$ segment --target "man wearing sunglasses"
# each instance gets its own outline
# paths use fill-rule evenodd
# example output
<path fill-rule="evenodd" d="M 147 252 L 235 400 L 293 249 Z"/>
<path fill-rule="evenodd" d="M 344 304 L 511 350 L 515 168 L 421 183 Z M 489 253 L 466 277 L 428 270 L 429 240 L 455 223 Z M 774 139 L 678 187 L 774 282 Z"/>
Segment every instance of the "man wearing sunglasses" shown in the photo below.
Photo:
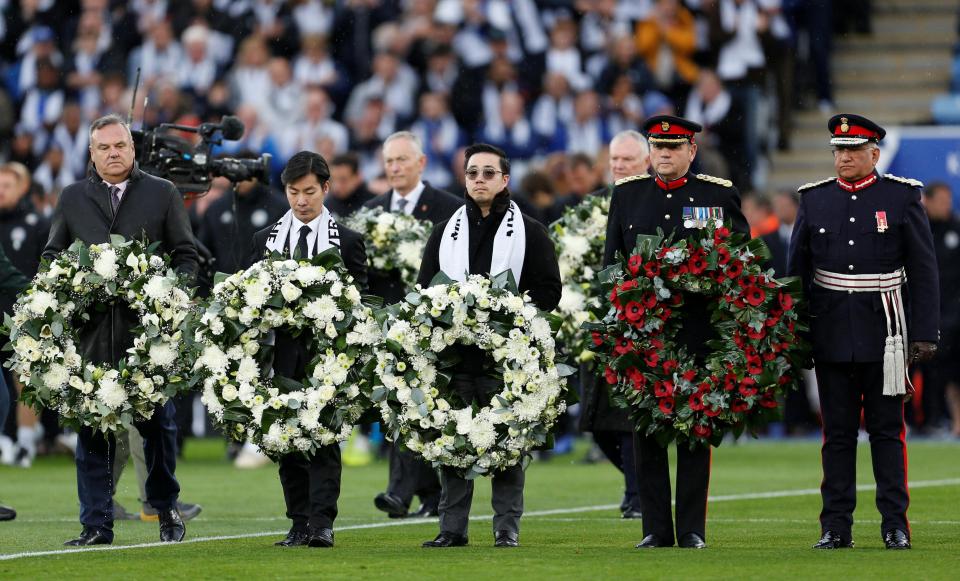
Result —
<path fill-rule="evenodd" d="M 649 143 L 652 175 L 640 174 L 618 180 L 615 184 L 609 212 L 604 264 L 608 265 L 631 254 L 635 248 L 637 235 L 656 235 L 659 228 L 666 236 L 689 237 L 711 224 L 725 224 L 735 231 L 746 234 L 750 231 L 741 210 L 739 193 L 729 180 L 689 172 L 697 153 L 695 134 L 702 130 L 700 125 L 682 118 L 662 115 L 649 118 L 642 127 Z M 711 449 L 700 445 L 691 451 L 686 442 L 677 442 L 677 459 L 676 530 L 672 519 L 670 478 L 667 449 L 653 437 L 635 433 L 638 486 L 644 537 L 637 548 L 671 547 L 676 542 L 682 548 L 705 548 L 706 505 L 710 471 Z M 691 294 L 685 298 L 682 326 L 676 340 L 686 347 L 689 354 L 702 362 L 711 354 L 707 343 L 717 335 L 712 329 L 708 301 L 702 296 Z"/>
<path fill-rule="evenodd" d="M 881 177 L 875 169 L 880 156 L 879 143 L 887 133 L 881 126 L 859 115 L 840 114 L 828 121 L 837 176 L 799 187 L 802 198 L 790 245 L 787 274 L 801 276 L 810 306 L 810 327 L 823 419 L 821 536 L 814 549 L 852 548 L 853 511 L 856 504 L 856 456 L 861 413 L 868 432 L 876 484 L 876 505 L 882 517 L 880 534 L 887 549 L 911 549 L 910 530 L 906 514 L 909 503 L 903 406 L 912 391 L 908 375 L 909 363 L 933 359 L 939 338 L 939 292 L 938 267 L 930 225 L 921 201 L 921 182 L 888 174 Z"/>
<path fill-rule="evenodd" d="M 520 212 L 509 191 L 510 163 L 503 151 L 491 145 L 480 143 L 468 147 L 465 153 L 466 202 L 449 220 L 436 225 L 426 245 L 418 283 L 426 287 L 441 270 L 452 280 L 464 281 L 469 274 L 497 275 L 509 270 L 521 293 L 527 291 L 538 309 L 551 312 L 559 303 L 561 288 L 558 262 L 553 245 L 543 225 Z M 473 481 L 462 478 L 452 469 L 443 466 L 441 470 L 440 533 L 434 540 L 425 542 L 423 547 L 453 547 L 466 545 L 469 514 L 473 493 Z M 519 522 L 523 509 L 524 472 L 522 466 L 517 465 L 492 475 L 493 532 L 496 547 L 515 547 L 519 545 Z M 503 388 L 502 382 L 486 375 L 488 355 L 475 346 L 459 346 L 460 362 L 450 372 L 454 375 L 449 387 L 468 405 L 475 401 L 482 406 L 488 405 L 492 396 Z"/>
<path fill-rule="evenodd" d="M 387 212 L 404 213 L 420 220 L 428 220 L 434 224 L 447 219 L 462 205 L 462 200 L 421 180 L 427 160 L 420 137 L 410 132 L 402 131 L 390 135 L 384 142 L 382 149 L 385 176 L 392 190 L 365 203 L 365 207 L 378 207 Z M 389 479 L 387 490 L 377 495 L 374 500 L 375 506 L 392 518 L 437 516 L 440 486 L 435 470 L 428 463 L 417 459 L 410 451 L 401 450 L 397 443 L 390 448 Z M 408 291 L 402 284 L 399 271 L 395 270 L 388 273 L 369 271 L 369 289 L 372 294 L 382 297 L 386 305 L 400 302 Z M 421 497 L 421 505 L 417 511 L 408 513 L 414 495 Z"/>

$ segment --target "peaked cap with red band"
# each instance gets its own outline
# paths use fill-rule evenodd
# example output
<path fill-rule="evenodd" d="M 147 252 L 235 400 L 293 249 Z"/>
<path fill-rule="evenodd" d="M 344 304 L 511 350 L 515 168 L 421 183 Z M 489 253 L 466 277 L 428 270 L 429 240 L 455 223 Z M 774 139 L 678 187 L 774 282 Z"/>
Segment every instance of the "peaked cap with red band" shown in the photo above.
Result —
<path fill-rule="evenodd" d="M 702 126 L 694 122 L 679 117 L 667 115 L 658 115 L 648 118 L 644 123 L 644 128 L 643 132 L 650 144 L 657 145 L 664 145 L 679 144 L 687 142 L 695 143 L 695 133 L 702 131 Z"/>
<path fill-rule="evenodd" d="M 831 146 L 848 147 L 860 146 L 869 142 L 878 143 L 885 137 L 886 131 L 877 124 L 862 116 L 851 114 L 839 114 L 831 118 L 828 122 L 828 128 L 832 136 L 830 142 Z"/>

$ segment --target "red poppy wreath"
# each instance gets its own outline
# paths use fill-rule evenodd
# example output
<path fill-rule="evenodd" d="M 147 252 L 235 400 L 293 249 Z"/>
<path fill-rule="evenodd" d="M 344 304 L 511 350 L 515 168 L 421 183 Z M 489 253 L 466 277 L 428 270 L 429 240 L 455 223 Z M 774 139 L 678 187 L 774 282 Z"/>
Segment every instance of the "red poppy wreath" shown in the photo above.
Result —
<path fill-rule="evenodd" d="M 802 330 L 797 311 L 800 285 L 797 279 L 776 280 L 761 265 L 770 255 L 763 241 L 711 226 L 695 236 L 675 242 L 662 236 L 640 236 L 632 255 L 603 272 L 604 290 L 609 293 L 609 308 L 600 323 L 588 324 L 603 375 L 620 404 L 629 406 L 639 432 L 654 436 L 663 446 L 673 440 L 696 445 L 719 445 L 727 431 L 739 436 L 746 428 L 753 432 L 778 416 L 778 395 L 796 386 L 796 377 L 808 351 L 798 335 Z M 677 339 L 682 325 L 710 325 L 716 337 L 706 343 L 710 353 L 695 358 Z M 685 297 L 692 294 L 702 295 L 708 303 L 709 320 L 703 321 L 685 317 Z"/>

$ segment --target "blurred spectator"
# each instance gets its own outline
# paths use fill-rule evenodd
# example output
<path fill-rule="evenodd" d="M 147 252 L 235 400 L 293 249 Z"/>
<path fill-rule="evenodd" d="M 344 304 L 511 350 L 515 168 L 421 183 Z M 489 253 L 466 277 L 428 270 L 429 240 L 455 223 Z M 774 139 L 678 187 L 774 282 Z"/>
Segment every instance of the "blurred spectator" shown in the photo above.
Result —
<path fill-rule="evenodd" d="M 63 109 L 63 114 L 61 119 L 54 129 L 52 137 L 53 144 L 61 149 L 66 157 L 65 165 L 73 177 L 73 181 L 78 181 L 86 175 L 87 165 L 89 157 L 88 147 L 89 143 L 89 135 L 87 129 L 83 124 L 82 114 L 80 106 L 76 101 L 68 101 Z"/>
<path fill-rule="evenodd" d="M 951 189 L 945 182 L 930 183 L 924 190 L 923 201 L 930 222 L 937 258 L 941 293 L 940 316 L 941 347 L 933 361 L 921 365 L 922 381 L 916 401 L 907 406 L 914 426 L 924 433 L 936 435 L 945 431 L 948 415 L 950 420 L 950 434 L 954 437 L 960 437 L 960 361 L 957 356 L 960 345 L 960 297 L 955 290 L 960 287 L 960 222 L 953 210 Z"/>
<path fill-rule="evenodd" d="M 512 178 L 518 180 L 522 179 L 526 162 L 532 158 L 537 149 L 538 141 L 531 124 L 526 116 L 523 97 L 518 92 L 504 92 L 501 97 L 499 120 L 485 124 L 476 140 L 494 145 L 502 149 L 511 161 Z"/>
<path fill-rule="evenodd" d="M 699 69 L 692 59 L 696 46 L 696 33 L 693 15 L 677 0 L 657 0 L 648 17 L 638 23 L 634 35 L 638 54 L 645 60 L 657 87 L 674 101 L 681 109 L 691 85 L 695 82 Z"/>
<path fill-rule="evenodd" d="M 373 99 L 379 99 L 383 101 L 388 112 L 395 116 L 401 123 L 413 116 L 415 109 L 414 100 L 417 94 L 418 80 L 412 69 L 389 52 L 381 52 L 376 55 L 373 65 L 373 76 L 361 83 L 355 86 L 347 103 L 345 115 L 348 124 L 356 123 L 364 113 L 367 102 Z"/>
<path fill-rule="evenodd" d="M 65 62 L 66 87 L 76 94 L 87 118 L 95 118 L 100 104 L 100 85 L 103 72 L 109 71 L 122 70 L 122 64 L 115 51 L 110 50 L 109 37 L 105 46 L 102 40 L 102 33 L 105 29 L 100 13 L 95 11 L 85 11 L 78 21 L 79 30 L 73 43 L 73 51 L 68 56 Z"/>
<path fill-rule="evenodd" d="M 289 61 L 281 57 L 275 57 L 269 61 L 268 69 L 270 81 L 265 90 L 266 96 L 261 111 L 263 122 L 269 124 L 270 128 L 279 133 L 300 123 L 303 116 L 303 87 L 294 79 Z"/>
<path fill-rule="evenodd" d="M 761 237 L 769 234 L 777 230 L 779 226 L 779 222 L 777 217 L 774 213 L 772 204 L 770 199 L 765 195 L 754 192 L 745 192 L 742 198 L 741 206 L 744 215 L 747 220 L 751 230 L 751 238 Z"/>
<path fill-rule="evenodd" d="M 333 154 L 345 153 L 349 146 L 349 134 L 346 127 L 332 119 L 332 106 L 327 94 L 322 88 L 312 87 L 307 90 L 304 102 L 304 120 L 289 130 L 291 137 L 290 142 L 283 147 L 286 156 L 299 151 L 313 149 L 319 141 L 329 140 Z"/>
<path fill-rule="evenodd" d="M 602 149 L 612 136 L 606 120 L 601 114 L 600 102 L 597 93 L 592 90 L 586 90 L 579 93 L 575 98 L 573 119 L 567 122 L 564 127 L 566 142 L 566 150 L 571 153 L 584 152 L 598 152 Z"/>
<path fill-rule="evenodd" d="M 574 119 L 574 99 L 570 92 L 568 83 L 564 75 L 556 74 L 546 74 L 544 79 L 543 92 L 535 104 L 532 113 L 532 125 L 546 152 L 562 151 L 567 145 L 561 128 Z"/>
<path fill-rule="evenodd" d="M 744 192 L 751 189 L 749 167 L 746 159 L 743 126 L 744 115 L 739 103 L 735 101 L 714 72 L 708 69 L 701 69 L 699 79 L 696 86 L 689 96 L 684 117 L 702 125 L 704 130 L 698 140 L 699 146 L 698 157 L 707 157 L 707 154 L 723 157 L 724 171 L 706 171 L 721 177 L 729 177 L 737 188 Z"/>
<path fill-rule="evenodd" d="M 546 54 L 546 72 L 551 73 L 556 73 L 564 76 L 574 91 L 581 91 L 587 89 L 592 83 L 584 71 L 580 53 L 577 47 L 577 25 L 571 18 L 564 18 L 557 21 L 550 33 L 550 46 Z"/>
<path fill-rule="evenodd" d="M 215 81 L 218 75 L 218 68 L 209 48 L 210 44 L 210 30 L 203 25 L 195 24 L 184 30 L 181 40 L 186 59 L 179 65 L 177 81 L 180 88 L 196 95 L 201 96 L 207 92 Z"/>
<path fill-rule="evenodd" d="M 450 46 L 442 44 L 435 47 L 428 56 L 424 78 L 423 89 L 432 92 L 451 94 L 458 75 L 458 68 L 455 56 Z"/>
<path fill-rule="evenodd" d="M 324 88 L 335 103 L 343 104 L 349 91 L 349 87 L 347 75 L 339 69 L 327 50 L 326 37 L 318 35 L 312 35 L 303 37 L 301 45 L 301 53 L 294 59 L 293 70 L 294 81 L 305 87 L 318 86 Z"/>
<path fill-rule="evenodd" d="M 268 64 L 270 60 L 270 54 L 268 46 L 262 38 L 255 36 L 250 36 L 242 41 L 234 66 L 230 74 L 230 85 L 235 107 L 245 104 L 260 106 L 264 105 L 267 96 L 264 88 L 270 85 L 270 74 L 268 70 Z"/>
<path fill-rule="evenodd" d="M 29 34 L 24 34 L 17 46 L 16 54 L 23 56 L 7 73 L 7 85 L 12 96 L 16 99 L 21 99 L 31 89 L 35 87 L 38 81 L 38 62 L 47 61 L 57 67 L 64 59 L 56 47 L 54 31 L 46 26 L 39 26 L 33 28 Z M 23 41 L 30 41 L 24 45 Z"/>
<path fill-rule="evenodd" d="M 599 77 L 597 87 L 601 92 L 610 93 L 618 81 L 625 77 L 629 83 L 631 93 L 641 95 L 654 88 L 655 84 L 651 73 L 647 66 L 637 53 L 635 38 L 628 35 L 623 35 L 612 39 L 610 49 L 610 55 Z"/>
<path fill-rule="evenodd" d="M 519 183 L 519 190 L 537 212 L 540 216 L 530 215 L 538 219 L 546 225 L 550 223 L 548 216 L 552 216 L 556 200 L 554 187 L 549 175 L 541 171 L 533 171 L 526 174 Z"/>
<path fill-rule="evenodd" d="M 650 163 L 649 146 L 643 135 L 634 130 L 626 130 L 615 135 L 610 141 L 608 159 L 610 174 L 610 182 L 615 182 L 626 177 L 648 173 Z"/>
<path fill-rule="evenodd" d="M 65 162 L 63 150 L 56 144 L 51 144 L 46 150 L 42 162 L 35 170 L 33 176 L 35 182 L 41 186 L 47 194 L 57 195 L 68 185 L 76 181 L 68 163 Z"/>
<path fill-rule="evenodd" d="M 339 217 L 347 217 L 376 196 L 368 188 L 360 171 L 358 157 L 351 152 L 333 157 L 330 161 L 330 190 L 324 204 L 332 213 Z"/>
<path fill-rule="evenodd" d="M 26 93 L 20 112 L 20 125 L 23 130 L 33 134 L 33 153 L 41 157 L 44 151 L 49 144 L 53 128 L 59 121 L 63 111 L 65 95 L 59 83 L 60 72 L 50 59 L 44 59 L 37 61 L 37 84 Z"/>
<path fill-rule="evenodd" d="M 585 153 L 577 153 L 570 156 L 567 177 L 568 193 L 556 200 L 551 210 L 544 213 L 548 224 L 560 218 L 566 208 L 576 206 L 590 193 L 603 187 L 603 184 L 594 165 L 594 160 Z"/>
<path fill-rule="evenodd" d="M 280 183 L 279 176 L 285 164 L 285 158 L 279 142 L 271 133 L 269 127 L 263 124 L 254 105 L 247 104 L 239 107 L 236 111 L 236 115 L 244 125 L 245 129 L 243 136 L 237 141 L 225 141 L 223 145 L 213 149 L 215 153 L 224 153 L 228 155 L 234 155 L 241 151 L 247 151 L 259 153 L 268 153 L 271 157 L 271 183 Z"/>
<path fill-rule="evenodd" d="M 291 7 L 292 20 L 296 25 L 302 37 L 316 36 L 325 36 L 330 33 L 334 17 L 334 3 L 320 0 L 292 0 L 288 3 Z"/>
<path fill-rule="evenodd" d="M 820 111 L 825 114 L 834 111 L 832 82 L 830 68 L 830 54 L 832 50 L 833 10 L 832 2 L 828 0 L 800 0 L 784 2 L 783 9 L 787 20 L 794 32 L 792 50 L 798 57 L 798 62 L 807 65 L 812 65 L 816 97 Z M 802 95 L 807 86 L 797 86 L 797 92 L 801 94 L 799 101 L 803 104 Z M 806 47 L 805 53 L 800 51 L 800 47 Z"/>
<path fill-rule="evenodd" d="M 448 188 L 453 178 L 450 170 L 452 157 L 464 140 L 458 125 L 449 110 L 446 95 L 439 93 L 424 93 L 420 98 L 420 114 L 418 120 L 411 126 L 410 131 L 418 136 L 424 145 L 424 152 L 427 157 L 427 163 L 423 173 L 424 180 L 442 189 Z"/>
<path fill-rule="evenodd" d="M 182 48 L 173 35 L 172 27 L 168 21 L 162 19 L 152 22 L 147 30 L 147 39 L 142 46 L 132 52 L 128 61 L 128 78 L 134 79 L 139 67 L 143 85 L 148 91 L 160 78 L 171 79 L 177 79 L 180 67 L 184 64 L 184 56 Z"/>

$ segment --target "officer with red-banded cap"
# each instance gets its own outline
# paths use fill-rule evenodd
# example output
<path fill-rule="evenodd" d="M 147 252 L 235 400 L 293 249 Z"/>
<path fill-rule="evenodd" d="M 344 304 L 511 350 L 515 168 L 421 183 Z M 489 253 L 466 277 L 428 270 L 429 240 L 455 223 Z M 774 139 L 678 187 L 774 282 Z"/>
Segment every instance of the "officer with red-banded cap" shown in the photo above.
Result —
<path fill-rule="evenodd" d="M 937 264 L 930 227 L 921 202 L 921 182 L 876 172 L 884 129 L 863 116 L 841 113 L 828 121 L 837 176 L 799 187 L 802 199 L 791 240 L 788 273 L 801 277 L 810 303 L 811 333 L 823 417 L 821 537 L 814 549 L 852 548 L 853 513 L 856 502 L 856 446 L 862 411 L 869 434 L 874 474 L 877 486 L 876 505 L 882 516 L 881 535 L 887 549 L 908 549 L 912 546 L 906 513 L 909 502 L 903 416 L 904 397 L 912 390 L 907 373 L 911 362 L 928 360 L 935 354 L 939 337 L 939 290 Z"/>
<path fill-rule="evenodd" d="M 729 180 L 688 171 L 697 153 L 696 134 L 702 126 L 683 118 L 661 115 L 649 118 L 643 126 L 650 148 L 651 175 L 643 174 L 622 178 L 615 183 L 609 212 L 604 264 L 608 265 L 616 261 L 616 255 L 629 256 L 635 248 L 637 235 L 656 235 L 659 227 L 666 234 L 685 239 L 712 224 L 725 224 L 734 231 L 748 235 L 749 228 L 740 208 L 740 195 Z M 710 471 L 711 450 L 700 445 L 691 450 L 687 442 L 677 442 L 676 529 L 673 522 L 671 507 L 671 490 L 667 450 L 655 438 L 635 433 L 638 488 L 642 513 L 644 537 L 637 548 L 671 547 L 676 543 L 683 548 L 704 548 L 707 493 Z M 708 301 L 702 296 L 692 295 L 685 298 L 683 321 L 676 341 L 686 347 L 690 355 L 704 362 L 710 351 L 707 342 L 716 337 L 711 325 Z"/>

